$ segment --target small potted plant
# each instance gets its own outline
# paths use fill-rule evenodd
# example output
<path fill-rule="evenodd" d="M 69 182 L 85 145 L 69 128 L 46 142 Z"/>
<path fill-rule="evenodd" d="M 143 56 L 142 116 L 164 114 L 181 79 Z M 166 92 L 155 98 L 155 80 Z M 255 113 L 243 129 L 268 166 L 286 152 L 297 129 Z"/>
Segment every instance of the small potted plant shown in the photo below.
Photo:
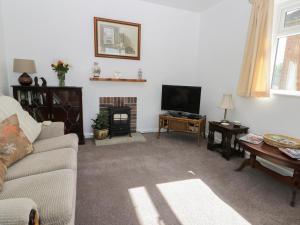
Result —
<path fill-rule="evenodd" d="M 98 140 L 102 140 L 107 138 L 108 137 L 109 129 L 108 131 L 109 126 L 108 111 L 106 110 L 101 110 L 99 114 L 98 113 L 96 119 L 92 119 L 93 122 L 92 127 L 94 130 L 94 138 Z"/>

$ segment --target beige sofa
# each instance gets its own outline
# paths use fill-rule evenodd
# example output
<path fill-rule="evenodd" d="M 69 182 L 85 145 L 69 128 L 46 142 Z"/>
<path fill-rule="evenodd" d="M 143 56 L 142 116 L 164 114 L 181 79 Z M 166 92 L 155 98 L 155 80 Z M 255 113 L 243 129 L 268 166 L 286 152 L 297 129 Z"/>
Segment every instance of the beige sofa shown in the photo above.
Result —
<path fill-rule="evenodd" d="M 8 168 L 3 190 L 0 194 L 0 225 L 23 225 L 34 224 L 29 220 L 37 211 L 40 217 L 40 224 L 45 225 L 73 225 L 75 218 L 76 189 L 78 138 L 76 134 L 70 134 L 64 135 L 64 124 L 61 122 L 55 122 L 47 126 L 43 125 L 41 133 L 37 140 L 33 143 L 34 147 L 34 152 Z"/>

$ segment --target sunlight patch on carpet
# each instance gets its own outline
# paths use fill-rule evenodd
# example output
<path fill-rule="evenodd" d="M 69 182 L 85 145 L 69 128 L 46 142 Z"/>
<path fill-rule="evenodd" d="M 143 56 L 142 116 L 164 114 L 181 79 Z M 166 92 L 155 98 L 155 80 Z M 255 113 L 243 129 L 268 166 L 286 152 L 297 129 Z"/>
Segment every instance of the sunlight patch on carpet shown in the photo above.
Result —
<path fill-rule="evenodd" d="M 165 225 L 165 224 L 161 218 L 147 191 L 144 187 L 139 187 L 135 188 L 128 189 L 130 197 L 135 209 L 136 214 L 138 218 L 140 225 Z"/>
<path fill-rule="evenodd" d="M 231 207 L 227 204 L 221 199 L 203 182 L 199 179 L 191 179 L 193 180 L 188 180 L 166 183 L 161 184 L 157 184 L 157 187 L 182 225 L 193 225 L 197 224 L 214 225 L 250 225 L 250 223 Z"/>

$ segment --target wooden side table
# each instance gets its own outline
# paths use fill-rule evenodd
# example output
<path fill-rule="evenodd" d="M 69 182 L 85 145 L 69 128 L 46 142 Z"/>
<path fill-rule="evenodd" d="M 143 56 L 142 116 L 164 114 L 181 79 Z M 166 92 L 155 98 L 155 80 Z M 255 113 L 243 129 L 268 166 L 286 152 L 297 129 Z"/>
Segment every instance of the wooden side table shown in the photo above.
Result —
<path fill-rule="evenodd" d="M 245 167 L 250 166 L 257 169 L 262 171 L 275 178 L 282 182 L 286 183 L 292 187 L 292 197 L 290 203 L 291 206 L 294 207 L 296 203 L 296 197 L 297 191 L 300 187 L 300 161 L 293 159 L 282 153 L 279 149 L 269 145 L 262 143 L 257 145 L 244 142 L 240 141 L 242 148 L 250 153 L 250 159 L 245 159 L 242 165 L 235 171 L 242 171 Z M 290 168 L 294 170 L 292 177 L 279 174 L 274 171 L 267 168 L 260 163 L 255 159 L 258 157 L 262 158 L 275 164 Z"/>
<path fill-rule="evenodd" d="M 197 119 L 192 119 L 184 117 L 175 117 L 168 114 L 161 114 L 159 117 L 159 128 L 157 136 L 157 138 L 160 138 L 161 129 L 165 129 L 168 131 L 166 132 L 172 131 L 189 133 L 196 134 L 198 138 L 198 143 L 200 146 L 201 135 L 204 139 L 205 137 L 206 123 L 206 116 L 201 116 L 201 118 Z"/>
<path fill-rule="evenodd" d="M 238 142 L 237 136 L 240 134 L 244 134 L 248 133 L 249 128 L 244 126 L 236 127 L 231 123 L 228 124 L 230 125 L 223 125 L 219 122 L 214 121 L 210 121 L 209 124 L 209 131 L 207 148 L 210 150 L 215 150 L 220 149 L 219 151 L 225 159 L 229 160 L 231 156 L 236 155 L 242 155 L 244 154 L 236 149 Z M 222 140 L 221 144 L 218 144 L 214 143 L 214 138 L 215 132 L 218 132 L 222 134 Z M 232 148 L 232 137 L 234 137 L 234 148 Z"/>

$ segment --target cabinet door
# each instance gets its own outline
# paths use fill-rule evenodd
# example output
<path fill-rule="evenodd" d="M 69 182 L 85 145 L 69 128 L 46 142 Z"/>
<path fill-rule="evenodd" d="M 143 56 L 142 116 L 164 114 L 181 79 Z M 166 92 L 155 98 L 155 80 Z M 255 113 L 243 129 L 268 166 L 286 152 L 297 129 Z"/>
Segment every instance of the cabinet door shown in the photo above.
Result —
<path fill-rule="evenodd" d="M 52 121 L 63 121 L 65 124 L 66 133 L 76 133 L 80 135 L 82 132 L 82 108 L 81 89 L 62 88 L 58 88 L 51 91 L 52 95 L 51 101 L 52 107 L 52 113 L 51 117 Z"/>
<path fill-rule="evenodd" d="M 39 122 L 42 122 L 50 119 L 49 95 L 47 89 L 42 88 L 28 87 L 24 88 L 23 87 L 19 88 L 14 88 L 14 97 L 18 100 L 25 111 L 29 112 L 29 113 L 33 118 Z"/>

